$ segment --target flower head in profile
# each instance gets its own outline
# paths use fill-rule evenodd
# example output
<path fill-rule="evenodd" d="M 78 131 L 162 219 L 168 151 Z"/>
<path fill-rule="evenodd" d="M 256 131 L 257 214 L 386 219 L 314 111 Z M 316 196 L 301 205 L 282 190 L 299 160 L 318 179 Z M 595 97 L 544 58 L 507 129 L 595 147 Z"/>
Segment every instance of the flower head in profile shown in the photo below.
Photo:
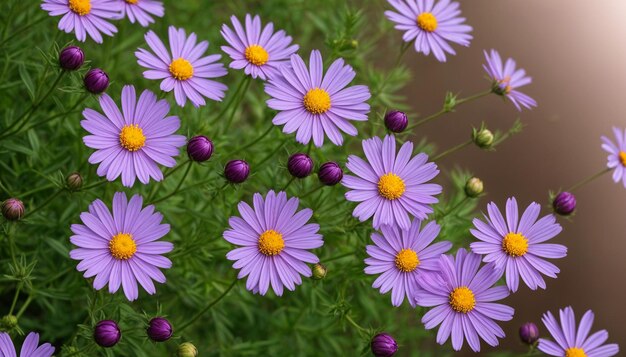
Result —
<path fill-rule="evenodd" d="M 196 108 L 206 104 L 204 97 L 217 101 L 222 101 L 227 86 L 211 79 L 225 76 L 227 71 L 223 64 L 218 62 L 222 55 L 211 55 L 203 57 L 209 45 L 208 40 L 197 43 L 197 37 L 194 32 L 187 36 L 184 29 L 169 26 L 169 43 L 171 51 L 168 51 L 163 43 L 153 31 L 149 31 L 145 36 L 146 41 L 153 53 L 141 48 L 135 52 L 139 65 L 148 69 L 143 74 L 146 79 L 162 80 L 160 87 L 162 91 L 169 92 L 173 90 L 177 104 L 183 108 L 188 98 Z"/>
<path fill-rule="evenodd" d="M 71 229 L 74 234 L 69 241 L 78 247 L 70 252 L 70 257 L 75 260 L 80 260 L 76 270 L 83 272 L 85 278 L 95 277 L 93 286 L 98 291 L 108 284 L 110 294 L 116 293 L 121 286 L 127 299 L 131 301 L 138 299 L 138 283 L 150 294 L 155 294 L 156 290 L 153 280 L 162 284 L 167 280 L 159 268 L 168 269 L 172 264 L 170 260 L 162 255 L 173 251 L 173 243 L 158 240 L 167 234 L 170 230 L 169 224 L 161 224 L 163 216 L 154 210 L 153 204 L 142 208 L 143 200 L 140 195 L 134 195 L 129 202 L 125 193 L 117 192 L 113 197 L 112 213 L 101 200 L 95 200 L 89 207 L 89 211 L 81 214 L 82 224 L 72 224 Z"/>
<path fill-rule="evenodd" d="M 138 22 L 141 26 L 146 27 L 155 22 L 154 18 L 151 16 L 164 17 L 164 7 L 162 1 L 152 0 L 116 0 L 122 4 L 122 16 L 128 18 L 131 23 Z"/>
<path fill-rule="evenodd" d="M 121 15 L 123 3 L 118 0 L 42 0 L 41 8 L 49 13 L 50 16 L 62 16 L 58 26 L 59 29 L 67 33 L 75 32 L 76 38 L 83 43 L 88 35 L 97 43 L 103 43 L 102 33 L 109 36 L 113 36 L 117 32 L 117 28 L 108 21 L 118 19 Z"/>
<path fill-rule="evenodd" d="M 601 148 L 607 152 L 608 152 L 607 163 L 607 167 L 610 169 L 614 169 L 612 179 L 617 183 L 621 182 L 626 189 L 626 129 L 621 129 L 614 126 L 613 131 L 615 138 L 615 142 L 605 136 L 601 137 L 603 143 Z"/>
<path fill-rule="evenodd" d="M 539 287 L 546 289 L 546 284 L 541 274 L 556 278 L 560 270 L 555 265 L 545 260 L 545 258 L 553 259 L 566 257 L 567 248 L 559 244 L 544 244 L 563 230 L 552 213 L 538 220 L 541 208 L 539 204 L 534 202 L 529 205 L 519 220 L 518 206 L 515 198 L 509 198 L 506 203 L 506 221 L 494 202 L 488 205 L 489 216 L 485 216 L 486 223 L 476 218 L 473 222 L 475 229 L 469 230 L 480 242 L 471 243 L 471 248 L 474 253 L 484 255 L 483 261 L 487 263 L 494 262 L 496 269 L 506 273 L 506 284 L 512 292 L 517 291 L 520 276 L 530 289 L 535 290 Z"/>
<path fill-rule="evenodd" d="M 353 210 L 353 215 L 363 222 L 373 216 L 373 226 L 377 229 L 383 225 L 397 225 L 402 229 L 407 230 L 411 227 L 410 216 L 423 220 L 434 210 L 429 205 L 439 202 L 434 196 L 442 192 L 442 188 L 439 184 L 427 183 L 438 175 L 439 171 L 436 164 L 432 162 L 427 162 L 428 156 L 423 152 L 412 158 L 413 143 L 409 141 L 404 143 L 397 154 L 395 136 L 389 135 L 382 140 L 377 137 L 363 140 L 362 145 L 367 161 L 350 154 L 346 167 L 357 176 L 347 175 L 343 178 L 342 184 L 351 190 L 345 194 L 347 201 L 362 202 Z"/>
<path fill-rule="evenodd" d="M 269 191 L 264 199 L 260 193 L 255 194 L 253 200 L 253 207 L 244 202 L 240 202 L 238 207 L 241 217 L 231 217 L 229 223 L 231 228 L 225 231 L 223 235 L 225 240 L 240 247 L 229 252 L 226 257 L 234 262 L 233 267 L 240 270 L 238 276 L 239 280 L 247 276 L 246 288 L 254 293 L 266 294 L 270 286 L 277 296 L 282 296 L 284 287 L 291 291 L 302 282 L 301 275 L 309 278 L 312 274 L 311 268 L 306 263 L 314 264 L 319 262 L 318 257 L 307 250 L 318 248 L 323 245 L 323 238 L 318 232 L 319 228 L 317 224 L 307 223 L 313 213 L 309 208 L 296 212 L 300 200 L 295 197 L 288 199 L 285 192 L 279 192 Z"/>
<path fill-rule="evenodd" d="M 81 121 L 81 126 L 91 134 L 83 138 L 85 145 L 96 150 L 88 159 L 91 164 L 100 164 L 97 171 L 98 176 L 106 176 L 107 180 L 113 181 L 121 175 L 123 186 L 132 187 L 137 177 L 141 183 L 147 184 L 151 178 L 157 181 L 163 180 L 163 175 L 157 164 L 172 168 L 176 163 L 173 157 L 179 154 L 178 148 L 185 145 L 187 139 L 183 136 L 173 134 L 180 128 L 180 119 L 175 116 L 167 116 L 170 108 L 166 100 L 157 100 L 156 95 L 146 89 L 137 100 L 134 86 L 125 86 L 122 91 L 122 113 L 118 108 L 109 95 L 104 94 L 98 99 L 104 115 L 92 109 L 86 109 L 82 112 L 85 119 Z"/>
<path fill-rule="evenodd" d="M 326 135 L 334 145 L 342 145 L 343 141 L 342 131 L 351 136 L 357 135 L 357 129 L 349 121 L 366 121 L 371 106 L 365 102 L 371 97 L 368 87 L 363 85 L 347 86 L 354 78 L 356 74 L 350 65 L 345 65 L 344 59 L 336 59 L 324 74 L 322 57 L 319 51 L 315 50 L 310 54 L 309 68 L 298 54 L 291 55 L 290 66 L 285 65 L 280 68 L 281 75 L 272 77 L 265 87 L 266 93 L 272 97 L 266 102 L 270 108 L 279 111 L 272 121 L 276 125 L 284 125 L 283 132 L 289 134 L 297 131 L 296 139 L 299 143 L 308 144 L 311 139 L 317 147 L 322 147 Z"/>
<path fill-rule="evenodd" d="M 491 264 L 480 267 L 480 256 L 468 252 L 460 248 L 455 257 L 447 255 L 441 255 L 439 259 L 439 268 L 440 272 L 423 274 L 420 284 L 422 289 L 418 291 L 415 297 L 417 305 L 433 308 L 425 314 L 422 320 L 427 330 L 440 325 L 437 335 L 437 343 L 444 344 L 451 335 L 453 350 L 460 350 L 465 339 L 473 351 L 480 352 L 480 338 L 491 346 L 498 346 L 498 338 L 503 338 L 506 334 L 494 321 L 508 321 L 512 319 L 515 310 L 508 306 L 494 302 L 509 296 L 509 292 L 506 286 L 493 286 L 501 275 Z"/>
<path fill-rule="evenodd" d="M 560 320 L 560 326 L 554 315 L 549 311 L 544 314 L 542 320 L 544 324 L 549 331 L 555 342 L 543 338 L 539 339 L 538 349 L 542 352 L 551 356 L 566 357 L 610 357 L 619 354 L 619 346 L 616 344 L 604 344 L 609 336 L 607 330 L 602 330 L 589 335 L 594 321 L 594 313 L 589 309 L 583 316 L 577 327 L 573 308 L 568 306 L 564 309 L 559 310 Z"/>
<path fill-rule="evenodd" d="M 446 61 L 446 54 L 457 54 L 450 44 L 451 42 L 468 48 L 473 37 L 469 34 L 473 28 L 465 24 L 465 18 L 461 17 L 460 4 L 449 0 L 388 0 L 389 4 L 393 6 L 396 11 L 386 11 L 385 16 L 396 24 L 395 28 L 404 32 L 403 39 L 406 42 L 414 41 L 414 46 L 416 51 L 425 55 L 432 53 L 441 63 Z"/>
<path fill-rule="evenodd" d="M 246 14 L 245 21 L 245 29 L 241 22 L 234 16 L 231 17 L 233 29 L 224 23 L 220 32 L 229 45 L 220 47 L 233 59 L 229 68 L 238 69 L 243 69 L 244 73 L 255 78 L 260 77 L 263 81 L 280 74 L 279 67 L 289 63 L 290 56 L 298 50 L 300 46 L 291 44 L 292 38 L 282 30 L 274 32 L 274 26 L 271 22 L 262 28 L 260 17 Z"/>
<path fill-rule="evenodd" d="M 34 332 L 30 332 L 24 341 L 19 356 L 22 357 L 50 357 L 55 353 L 55 348 L 49 343 L 45 343 L 39 346 L 39 334 Z M 16 349 L 8 333 L 4 332 L 0 332 L 0 357 L 17 357 Z"/>
<path fill-rule="evenodd" d="M 488 75 L 493 82 L 492 87 L 493 92 L 510 100 L 520 112 L 523 107 L 529 109 L 537 107 L 537 103 L 534 99 L 523 93 L 518 91 L 518 88 L 532 83 L 532 78 L 526 75 L 525 69 L 517 69 L 516 63 L 512 58 L 508 58 L 504 63 L 496 50 L 491 50 L 490 52 L 484 51 L 486 62 L 483 66 Z"/>
<path fill-rule="evenodd" d="M 382 235 L 374 232 L 371 237 L 375 245 L 368 245 L 366 249 L 369 257 L 365 259 L 366 266 L 365 274 L 381 274 L 374 282 L 373 287 L 379 289 L 382 295 L 392 290 L 392 306 L 399 306 L 403 303 L 405 296 L 413 308 L 415 304 L 414 296 L 419 288 L 419 278 L 423 271 L 433 272 L 438 270 L 439 256 L 447 251 L 452 247 L 452 243 L 446 241 L 431 244 L 440 232 L 440 226 L 434 221 L 428 222 L 420 232 L 421 220 L 414 219 L 409 230 L 402 230 L 395 226 L 389 226 L 385 225 L 381 227 Z"/>

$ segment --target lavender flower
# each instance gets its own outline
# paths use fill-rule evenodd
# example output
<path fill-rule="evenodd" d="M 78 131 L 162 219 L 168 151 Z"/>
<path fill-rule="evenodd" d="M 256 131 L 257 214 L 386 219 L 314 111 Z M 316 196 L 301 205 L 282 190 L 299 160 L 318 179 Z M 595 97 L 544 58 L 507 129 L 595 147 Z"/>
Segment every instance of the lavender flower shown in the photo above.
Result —
<path fill-rule="evenodd" d="M 239 203 L 238 208 L 242 218 L 238 217 L 231 217 L 229 223 L 231 228 L 224 232 L 224 239 L 231 243 L 242 247 L 230 251 L 227 255 L 227 259 L 234 261 L 233 267 L 240 270 L 238 276 L 239 280 L 247 276 L 246 288 L 254 293 L 266 294 L 270 286 L 277 296 L 282 296 L 284 287 L 292 291 L 302 282 L 301 275 L 309 277 L 313 274 L 307 263 L 319 263 L 318 257 L 307 250 L 318 248 L 323 245 L 323 237 L 318 233 L 319 225 L 307 223 L 313 213 L 309 208 L 296 212 L 298 207 L 299 199 L 295 197 L 288 199 L 285 192 L 279 192 L 269 191 L 264 199 L 259 192 L 254 195 L 253 203 L 254 209 L 244 202 Z"/>
<path fill-rule="evenodd" d="M 341 167 L 335 162 L 328 162 L 321 165 L 318 171 L 318 178 L 324 185 L 331 186 L 335 185 L 341 182 L 343 178 L 343 171 Z"/>
<path fill-rule="evenodd" d="M 45 343 L 39 346 L 39 334 L 34 332 L 30 332 L 24 341 L 20 353 L 20 357 L 50 357 L 55 353 L 55 348 L 49 343 Z M 17 357 L 16 349 L 8 333 L 4 332 L 0 332 L 0 357 Z"/>
<path fill-rule="evenodd" d="M 199 162 L 203 162 L 209 160 L 212 155 L 214 150 L 214 146 L 211 140 L 207 137 L 202 135 L 192 137 L 187 144 L 187 152 L 189 157 L 194 161 Z"/>
<path fill-rule="evenodd" d="M 540 205 L 534 202 L 530 204 L 519 220 L 517 200 L 513 197 L 508 199 L 506 205 L 506 222 L 495 203 L 491 202 L 488 206 L 489 217 L 485 215 L 486 223 L 478 219 L 473 220 L 474 228 L 469 231 L 482 242 L 475 242 L 470 245 L 473 252 L 484 256 L 483 261 L 487 263 L 493 262 L 496 268 L 506 275 L 507 285 L 512 292 L 517 291 L 520 276 L 530 289 L 535 290 L 539 287 L 546 289 L 546 284 L 541 274 L 556 278 L 559 268 L 542 258 L 549 258 L 553 259 L 565 257 L 568 249 L 562 245 L 544 243 L 557 235 L 563 229 L 556 221 L 555 216 L 551 214 L 537 220 L 541 209 Z"/>
<path fill-rule="evenodd" d="M 107 21 L 119 19 L 122 9 L 122 3 L 118 0 L 42 0 L 41 8 L 49 13 L 50 16 L 63 16 L 59 23 L 58 28 L 67 33 L 75 32 L 78 41 L 85 42 L 87 33 L 96 43 L 103 43 L 102 33 L 109 36 L 113 36 L 117 31 L 116 27 Z"/>
<path fill-rule="evenodd" d="M 504 64 L 499 54 L 495 49 L 490 52 L 484 51 L 486 62 L 483 67 L 489 76 L 493 81 L 493 85 L 492 89 L 494 93 L 501 95 L 510 100 L 520 112 L 523 106 L 528 109 L 532 109 L 532 107 L 537 107 L 537 102 L 527 95 L 518 91 L 517 88 L 530 84 L 532 81 L 531 77 L 528 77 L 524 69 L 516 69 L 516 63 L 512 58 L 508 58 Z"/>
<path fill-rule="evenodd" d="M 83 65 L 85 60 L 85 56 L 81 48 L 76 46 L 68 46 L 61 51 L 59 55 L 59 64 L 62 69 L 71 71 L 79 69 Z"/>
<path fill-rule="evenodd" d="M 122 4 L 122 17 L 127 17 L 131 23 L 139 22 L 140 26 L 146 27 L 155 22 L 154 18 L 151 15 L 158 17 L 164 17 L 164 7 L 162 1 L 150 0 L 116 0 Z"/>
<path fill-rule="evenodd" d="M 111 320 L 102 320 L 97 323 L 94 329 L 94 339 L 97 344 L 102 347 L 111 347 L 117 344 L 121 338 L 121 332 L 118 325 L 115 321 Z"/>
<path fill-rule="evenodd" d="M 242 160 L 232 160 L 227 163 L 224 171 L 224 175 L 227 180 L 232 183 L 242 183 L 248 178 L 250 171 L 250 166 L 246 161 Z"/>
<path fill-rule="evenodd" d="M 607 160 L 607 167 L 610 169 L 614 169 L 613 174 L 613 178 L 614 182 L 619 183 L 621 180 L 626 189 L 626 176 L 625 172 L 626 168 L 626 129 L 621 129 L 613 126 L 613 131 L 616 141 L 615 143 L 606 136 L 601 137 L 603 143 L 602 145 L 602 149 L 609 153 Z"/>
<path fill-rule="evenodd" d="M 109 78 L 106 72 L 99 68 L 95 68 L 88 71 L 84 78 L 84 83 L 85 87 L 90 93 L 95 94 L 100 94 L 106 91 L 109 85 Z"/>

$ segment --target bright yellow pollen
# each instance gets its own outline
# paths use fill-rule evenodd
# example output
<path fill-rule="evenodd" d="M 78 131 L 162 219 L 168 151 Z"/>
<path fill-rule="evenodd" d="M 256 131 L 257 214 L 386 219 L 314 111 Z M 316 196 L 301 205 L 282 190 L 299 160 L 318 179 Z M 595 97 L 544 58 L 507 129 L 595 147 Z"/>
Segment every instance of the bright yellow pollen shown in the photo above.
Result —
<path fill-rule="evenodd" d="M 137 4 L 139 0 L 125 0 L 126 3 L 131 4 Z"/>
<path fill-rule="evenodd" d="M 476 302 L 473 292 L 468 288 L 463 286 L 453 290 L 450 294 L 449 301 L 450 306 L 456 311 L 463 313 L 468 313 L 474 309 Z"/>
<path fill-rule="evenodd" d="M 392 173 L 388 173 L 380 177 L 378 184 L 378 190 L 380 195 L 389 200 L 399 199 L 404 193 L 406 189 L 405 182 L 397 175 Z"/>
<path fill-rule="evenodd" d="M 247 61 L 257 66 L 261 66 L 268 62 L 269 58 L 269 54 L 262 46 L 258 45 L 251 45 L 245 49 L 245 57 Z"/>
<path fill-rule="evenodd" d="M 582 348 L 575 347 L 571 347 L 573 348 L 568 348 L 565 352 L 565 357 L 588 357 Z"/>
<path fill-rule="evenodd" d="M 109 249 L 111 254 L 115 259 L 122 260 L 127 260 L 131 258 L 135 253 L 137 249 L 136 243 L 133 239 L 132 235 L 127 233 L 117 233 L 109 242 Z"/>
<path fill-rule="evenodd" d="M 331 99 L 329 93 L 323 89 L 319 88 L 315 88 L 308 91 L 304 97 L 303 102 L 305 109 L 309 112 L 313 114 L 322 114 L 328 111 L 331 107 Z"/>
<path fill-rule="evenodd" d="M 438 22 L 436 18 L 432 13 L 428 12 L 425 12 L 418 15 L 417 19 L 417 23 L 419 27 L 423 30 L 427 32 L 433 32 L 437 29 L 438 25 Z"/>
<path fill-rule="evenodd" d="M 528 241 L 522 234 L 509 232 L 503 239 L 502 243 L 502 247 L 504 252 L 511 256 L 516 257 L 522 256 L 526 254 L 528 250 Z"/>
<path fill-rule="evenodd" d="M 402 249 L 396 256 L 395 260 L 395 264 L 398 269 L 403 272 L 412 272 L 418 267 L 420 263 L 416 252 L 411 249 Z"/>
<path fill-rule="evenodd" d="M 89 14 L 91 10 L 91 4 L 90 0 L 69 0 L 69 6 L 70 10 L 79 15 L 82 16 Z"/>
<path fill-rule="evenodd" d="M 258 248 L 261 253 L 267 256 L 274 256 L 280 253 L 284 249 L 285 245 L 282 235 L 278 232 L 270 229 L 262 233 L 259 238 L 258 243 Z"/>
<path fill-rule="evenodd" d="M 502 90 L 503 94 L 508 94 L 511 92 L 512 88 L 510 84 L 511 78 L 510 76 L 506 76 L 505 78 L 499 81 L 498 80 L 498 84 L 501 86 L 504 85 L 504 87 L 501 87 L 501 92 Z"/>
<path fill-rule="evenodd" d="M 123 127 L 119 135 L 120 145 L 127 150 L 133 152 L 138 150 L 142 148 L 145 144 L 146 138 L 143 133 L 142 129 L 136 124 L 130 124 Z"/>
<path fill-rule="evenodd" d="M 619 158 L 622 164 L 622 165 L 626 167 L 626 152 L 621 151 L 619 154 Z"/>
<path fill-rule="evenodd" d="M 183 58 L 179 58 L 171 62 L 169 66 L 169 70 L 172 75 L 175 79 L 184 81 L 190 79 L 194 73 L 194 69 L 190 62 Z"/>

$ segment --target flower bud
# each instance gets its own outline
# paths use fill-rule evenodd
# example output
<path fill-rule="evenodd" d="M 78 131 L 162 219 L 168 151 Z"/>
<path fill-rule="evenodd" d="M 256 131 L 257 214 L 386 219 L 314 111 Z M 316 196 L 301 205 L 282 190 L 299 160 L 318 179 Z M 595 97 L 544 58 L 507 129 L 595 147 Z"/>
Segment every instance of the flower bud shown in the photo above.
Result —
<path fill-rule="evenodd" d="M 59 64 L 62 69 L 71 71 L 79 69 L 83 65 L 85 60 L 85 56 L 81 48 L 76 46 L 68 46 L 61 51 L 59 55 Z"/>
<path fill-rule="evenodd" d="M 16 316 L 14 315 L 4 315 L 0 320 L 0 324 L 1 330 L 6 331 L 10 331 L 16 327 L 18 326 L 18 320 Z"/>
<path fill-rule="evenodd" d="M 553 205 L 554 211 L 560 215 L 567 216 L 571 214 L 575 211 L 576 207 L 576 198 L 572 193 L 568 192 L 561 192 L 554 198 Z"/>
<path fill-rule="evenodd" d="M 386 128 L 395 133 L 399 133 L 404 131 L 408 125 L 408 119 L 405 113 L 400 111 L 394 111 L 396 110 L 388 112 L 385 116 L 384 121 Z"/>
<path fill-rule="evenodd" d="M 109 78 L 106 72 L 99 68 L 95 68 L 88 71 L 84 78 L 84 83 L 86 90 L 94 94 L 100 94 L 104 92 L 108 88 L 109 84 Z"/>
<path fill-rule="evenodd" d="M 312 276 L 314 280 L 320 280 L 324 278 L 327 274 L 327 270 L 326 266 L 320 263 L 318 263 L 313 266 L 312 271 Z"/>
<path fill-rule="evenodd" d="M 9 198 L 3 202 L 1 208 L 2 214 L 5 219 L 9 221 L 15 221 L 19 220 L 23 217 L 25 209 L 24 204 L 19 199 L 15 198 Z"/>
<path fill-rule="evenodd" d="M 232 183 L 241 183 L 245 181 L 248 177 L 250 172 L 250 166 L 246 161 L 242 160 L 232 160 L 227 163 L 225 168 L 224 175 L 227 180 Z"/>
<path fill-rule="evenodd" d="M 179 345 L 177 351 L 177 357 L 196 357 L 198 353 L 197 349 L 196 348 L 192 343 L 186 342 Z"/>
<path fill-rule="evenodd" d="M 67 177 L 66 181 L 68 188 L 72 191 L 79 191 L 83 184 L 83 179 L 79 172 L 74 172 Z"/>
<path fill-rule="evenodd" d="M 313 170 L 313 162 L 311 158 L 307 155 L 303 153 L 296 153 L 289 157 L 287 167 L 290 174 L 297 178 L 304 178 L 310 175 Z"/>
<path fill-rule="evenodd" d="M 202 135 L 198 135 L 190 139 L 187 144 L 187 152 L 189 157 L 194 161 L 199 162 L 203 162 L 209 160 L 213 153 L 214 146 L 211 140 L 207 137 Z"/>
<path fill-rule="evenodd" d="M 373 354 L 377 357 L 390 357 L 394 355 L 398 350 L 398 346 L 396 342 L 392 336 L 388 334 L 383 332 L 376 335 L 372 338 L 371 345 L 371 349 Z"/>
<path fill-rule="evenodd" d="M 494 136 L 492 132 L 490 130 L 486 129 L 483 129 L 479 130 L 475 130 L 473 134 L 473 140 L 474 142 L 479 148 L 484 149 L 489 149 L 493 146 L 494 140 Z"/>
<path fill-rule="evenodd" d="M 483 183 L 479 178 L 475 177 L 471 177 L 471 178 L 467 180 L 464 190 L 467 196 L 471 198 L 475 198 L 479 196 L 479 195 L 483 193 L 484 187 Z"/>
<path fill-rule="evenodd" d="M 335 185 L 341 181 L 343 177 L 343 171 L 339 165 L 335 162 L 326 162 L 319 168 L 318 175 L 319 180 L 325 185 L 331 186 Z"/>
<path fill-rule="evenodd" d="M 520 339 L 526 344 L 531 345 L 535 343 L 539 338 L 539 332 L 538 328 L 535 324 L 531 322 L 527 322 L 520 327 L 519 332 Z"/>
<path fill-rule="evenodd" d="M 115 321 L 111 320 L 102 320 L 95 325 L 94 332 L 94 339 L 97 344 L 102 347 L 111 347 L 117 344 L 121 338 L 121 332 L 118 325 Z"/>
<path fill-rule="evenodd" d="M 149 325 L 147 329 L 147 334 L 150 339 L 157 342 L 162 342 L 166 341 L 172 337 L 173 331 L 172 327 L 169 321 L 162 317 L 156 317 L 150 320 Z"/>

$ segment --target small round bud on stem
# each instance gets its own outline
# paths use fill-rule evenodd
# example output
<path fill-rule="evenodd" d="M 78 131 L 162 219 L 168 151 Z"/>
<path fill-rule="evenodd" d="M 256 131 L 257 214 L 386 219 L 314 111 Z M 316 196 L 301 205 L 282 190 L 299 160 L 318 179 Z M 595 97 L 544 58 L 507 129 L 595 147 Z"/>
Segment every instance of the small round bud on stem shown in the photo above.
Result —
<path fill-rule="evenodd" d="M 241 183 L 245 181 L 248 177 L 250 172 L 250 166 L 246 161 L 242 160 L 232 160 L 227 163 L 225 167 L 224 175 L 227 180 L 232 183 Z"/>
<path fill-rule="evenodd" d="M 121 332 L 118 325 L 115 321 L 111 320 L 102 320 L 95 325 L 94 332 L 94 339 L 97 344 L 102 347 L 111 347 L 117 344 L 121 338 Z"/>
<path fill-rule="evenodd" d="M 198 162 L 203 162 L 209 160 L 213 153 L 214 146 L 211 140 L 207 136 L 199 135 L 195 136 L 188 141 L 187 148 L 187 153 L 191 160 Z"/>
<path fill-rule="evenodd" d="M 394 355 L 398 350 L 398 346 L 395 340 L 392 336 L 388 334 L 383 332 L 376 335 L 372 338 L 371 343 L 371 349 L 373 354 L 377 357 L 390 357 Z"/>
<path fill-rule="evenodd" d="M 84 78 L 84 83 L 86 90 L 93 94 L 100 94 L 106 91 L 109 85 L 109 78 L 106 72 L 99 68 L 95 68 L 88 71 Z"/>
<path fill-rule="evenodd" d="M 489 130 L 484 128 L 479 130 L 474 130 L 472 137 L 474 142 L 479 148 L 484 149 L 491 149 L 493 146 L 495 137 L 493 133 Z"/>
<path fill-rule="evenodd" d="M 568 192 L 561 192 L 554 198 L 553 203 L 553 207 L 555 212 L 560 215 L 565 216 L 571 215 L 575 211 L 577 202 L 575 197 L 572 193 Z"/>
<path fill-rule="evenodd" d="M 162 317 L 156 317 L 150 320 L 147 330 L 148 337 L 152 340 L 158 342 L 162 342 L 166 341 L 172 337 L 173 331 L 172 326 L 168 320 Z"/>
<path fill-rule="evenodd" d="M 83 184 L 83 179 L 79 172 L 74 172 L 67 177 L 66 181 L 68 188 L 72 191 L 76 191 L 80 190 Z"/>
<path fill-rule="evenodd" d="M 531 322 L 527 322 L 520 327 L 519 332 L 520 339 L 526 344 L 531 345 L 535 343 L 539 338 L 539 332 L 538 328 L 535 324 Z"/>
<path fill-rule="evenodd" d="M 338 184 L 343 178 L 343 171 L 341 167 L 335 162 L 329 162 L 322 164 L 318 172 L 318 177 L 321 182 L 325 185 L 332 186 Z"/>
<path fill-rule="evenodd" d="M 14 315 L 4 315 L 0 320 L 0 324 L 1 330 L 6 331 L 10 331 L 14 329 L 14 328 L 18 326 L 18 318 Z"/>
<path fill-rule="evenodd" d="M 408 124 L 408 120 L 407 115 L 403 112 L 394 110 L 389 112 L 385 116 L 384 121 L 385 125 L 391 132 L 398 133 L 403 132 L 407 128 Z"/>
<path fill-rule="evenodd" d="M 59 64 L 62 69 L 71 71 L 79 69 L 83 65 L 85 60 L 85 56 L 81 48 L 76 46 L 68 46 L 62 50 L 59 54 Z"/>
<path fill-rule="evenodd" d="M 475 198 L 482 194 L 484 189 L 484 185 L 483 183 L 479 178 L 475 177 L 471 177 L 471 178 L 467 180 L 464 190 L 467 196 L 471 198 Z"/>
<path fill-rule="evenodd" d="M 312 159 L 306 154 L 302 153 L 297 153 L 290 156 L 288 160 L 287 167 L 291 175 L 297 178 L 304 178 L 308 176 L 312 173 L 314 164 Z"/>
<path fill-rule="evenodd" d="M 326 266 L 320 263 L 318 263 L 313 266 L 312 271 L 312 278 L 315 280 L 320 280 L 324 278 L 327 274 L 328 270 L 327 270 Z"/>
<path fill-rule="evenodd" d="M 179 345 L 177 351 L 177 357 L 196 357 L 198 353 L 197 349 L 196 348 L 193 344 L 189 342 L 186 342 Z"/>
<path fill-rule="evenodd" d="M 21 219 L 24 215 L 25 209 L 23 202 L 16 198 L 9 198 L 2 203 L 1 207 L 1 211 L 4 218 L 9 221 L 17 221 Z"/>

